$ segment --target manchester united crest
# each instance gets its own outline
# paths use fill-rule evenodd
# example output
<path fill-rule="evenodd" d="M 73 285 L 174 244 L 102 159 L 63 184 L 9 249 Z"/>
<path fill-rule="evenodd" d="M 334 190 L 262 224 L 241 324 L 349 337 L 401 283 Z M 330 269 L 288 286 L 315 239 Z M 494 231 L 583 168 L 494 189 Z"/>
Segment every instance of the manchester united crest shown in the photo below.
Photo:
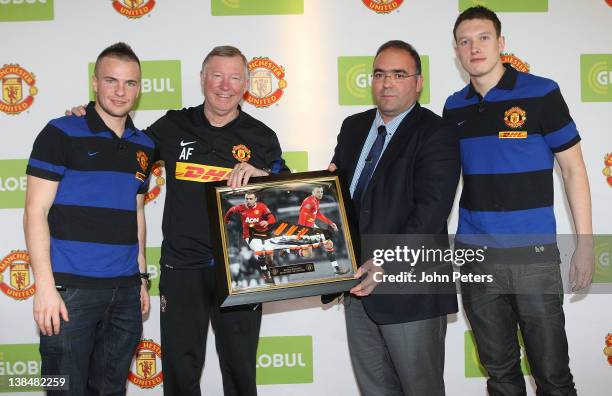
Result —
<path fill-rule="evenodd" d="M 368 8 L 377 13 L 382 14 L 386 14 L 391 12 L 397 9 L 403 2 L 403 0 L 361 0 Z"/>
<path fill-rule="evenodd" d="M 606 179 L 610 187 L 612 187 L 612 153 L 609 153 L 604 156 L 604 163 L 605 167 L 602 172 Z"/>
<path fill-rule="evenodd" d="M 143 172 L 146 172 L 148 165 L 148 157 L 146 153 L 144 151 L 138 150 L 136 153 L 136 158 L 139 165 Z"/>
<path fill-rule="evenodd" d="M 140 18 L 145 15 L 151 12 L 155 5 L 155 0 L 150 0 L 145 2 L 145 0 L 124 0 L 120 1 L 113 1 L 112 5 L 115 10 L 122 15 L 126 16 L 128 18 L 133 19 Z"/>
<path fill-rule="evenodd" d="M 607 358 L 609 364 L 612 365 L 612 333 L 608 333 L 605 339 L 605 346 L 603 352 L 604 354 Z"/>
<path fill-rule="evenodd" d="M 30 273 L 30 259 L 27 251 L 13 251 L 0 261 L 0 289 L 3 293 L 12 298 L 18 300 L 25 300 L 35 294 L 35 286 Z"/>
<path fill-rule="evenodd" d="M 0 69 L 0 78 L 2 82 L 2 97 L 0 101 L 0 110 L 11 115 L 16 115 L 28 109 L 32 104 L 34 100 L 34 96 L 39 92 L 35 84 L 36 82 L 34 74 L 29 72 L 17 64 L 11 64 L 5 65 Z"/>
<path fill-rule="evenodd" d="M 128 380 L 132 383 L 144 389 L 151 388 L 161 384 L 163 380 L 163 374 L 161 371 L 161 349 L 160 345 L 151 340 L 143 339 L 137 347 L 134 360 L 132 366 L 132 368 L 128 374 Z"/>
<path fill-rule="evenodd" d="M 518 71 L 527 73 L 531 70 L 529 64 L 523 61 L 519 58 L 513 54 L 503 54 L 502 53 L 501 58 L 502 63 L 508 64 Z"/>
<path fill-rule="evenodd" d="M 515 106 L 507 110 L 504 114 L 504 121 L 507 126 L 514 129 L 518 128 L 524 125 L 527 119 L 525 111 L 519 107 Z"/>
<path fill-rule="evenodd" d="M 241 162 L 248 162 L 251 157 L 251 153 L 250 149 L 246 146 L 242 144 L 238 145 L 237 145 L 232 148 L 232 154 L 236 160 L 240 161 Z"/>
<path fill-rule="evenodd" d="M 285 77 L 285 69 L 266 57 L 257 57 L 249 62 L 248 66 L 250 78 L 249 87 L 243 98 L 249 103 L 257 107 L 267 107 L 279 101 L 287 84 Z"/>
<path fill-rule="evenodd" d="M 164 176 L 165 170 L 163 161 L 158 161 L 152 164 L 151 173 L 154 177 L 154 181 L 151 181 L 150 189 L 145 195 L 144 199 L 146 204 L 156 199 L 160 195 L 162 186 L 165 184 L 165 180 Z"/>

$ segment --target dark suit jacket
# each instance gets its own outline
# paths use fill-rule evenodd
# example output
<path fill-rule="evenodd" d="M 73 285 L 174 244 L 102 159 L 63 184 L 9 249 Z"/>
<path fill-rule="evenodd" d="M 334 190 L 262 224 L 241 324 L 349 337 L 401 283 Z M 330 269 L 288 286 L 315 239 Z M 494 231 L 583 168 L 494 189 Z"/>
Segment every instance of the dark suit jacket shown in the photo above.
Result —
<path fill-rule="evenodd" d="M 385 150 L 364 193 L 360 211 L 356 215 L 362 240 L 367 234 L 430 234 L 447 235 L 447 219 L 452 208 L 460 173 L 459 145 L 456 131 L 440 117 L 416 103 L 414 108 L 402 121 Z M 398 323 L 426 319 L 458 311 L 456 294 L 403 294 L 399 295 L 379 294 L 375 293 L 362 299 L 364 306 L 369 316 L 379 324 Z M 352 180 L 361 151 L 376 114 L 376 108 L 348 117 L 343 122 L 332 162 L 346 174 L 348 183 Z M 362 261 L 371 258 L 363 256 Z"/>

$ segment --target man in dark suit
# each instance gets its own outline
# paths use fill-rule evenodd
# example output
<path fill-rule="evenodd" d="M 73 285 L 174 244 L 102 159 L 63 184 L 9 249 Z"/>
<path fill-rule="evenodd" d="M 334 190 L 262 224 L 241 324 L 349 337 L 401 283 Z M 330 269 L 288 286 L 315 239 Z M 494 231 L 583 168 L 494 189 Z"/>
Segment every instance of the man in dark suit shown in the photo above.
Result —
<path fill-rule="evenodd" d="M 447 218 L 452 208 L 460 171 L 458 139 L 452 127 L 445 125 L 440 117 L 419 105 L 417 99 L 423 85 L 420 57 L 411 45 L 402 41 L 389 41 L 378 48 L 373 67 L 372 93 L 378 107 L 349 117 L 342 124 L 330 170 L 340 169 L 346 173 L 363 243 L 372 234 L 434 235 L 447 237 Z M 456 294 L 395 294 L 371 293 L 378 285 L 385 267 L 376 266 L 368 253 L 362 252 L 363 263 L 355 275 L 363 280 L 350 291 L 352 296 L 345 298 L 345 309 L 348 341 L 354 371 L 362 395 L 444 395 L 444 347 L 448 313 L 458 312 Z M 417 249 L 421 246 L 408 246 Z"/>

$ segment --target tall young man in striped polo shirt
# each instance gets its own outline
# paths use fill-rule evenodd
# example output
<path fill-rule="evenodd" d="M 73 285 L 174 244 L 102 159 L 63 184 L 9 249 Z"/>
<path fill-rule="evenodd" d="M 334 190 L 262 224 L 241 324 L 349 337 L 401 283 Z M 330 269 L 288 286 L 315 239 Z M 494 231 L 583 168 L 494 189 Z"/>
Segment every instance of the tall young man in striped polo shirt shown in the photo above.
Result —
<path fill-rule="evenodd" d="M 141 280 L 140 274 L 145 273 L 144 241 L 145 235 L 144 201 L 154 148 L 153 141 L 134 126 L 128 114 L 139 95 L 141 73 L 139 60 L 130 47 L 123 43 L 117 43 L 104 50 L 98 57 L 92 82 L 97 100 L 89 104 L 86 117 L 64 117 L 50 121 L 36 138 L 27 169 L 28 176 L 24 224 L 26 239 L 36 282 L 36 293 L 34 299 L 34 318 L 41 332 L 40 347 L 43 375 L 64 375 L 69 377 L 69 391 L 60 394 L 80 395 L 89 394 L 125 394 L 125 385 L 132 357 L 142 332 L 142 317 L 149 309 L 147 279 Z"/>
<path fill-rule="evenodd" d="M 458 17 L 453 31 L 456 44 L 456 54 L 462 66 L 470 77 L 470 84 L 447 99 L 443 117 L 456 125 L 459 133 L 464 186 L 461 199 L 457 240 L 459 244 L 487 246 L 487 260 L 480 266 L 465 266 L 462 271 L 479 271 L 493 275 L 494 283 L 486 287 L 472 283 L 462 283 L 463 305 L 473 330 L 480 359 L 489 373 L 488 390 L 490 395 L 526 395 L 525 382 L 521 370 L 516 326 L 520 327 L 538 394 L 547 395 L 575 395 L 576 391 L 569 367 L 568 346 L 564 327 L 563 298 L 553 205 L 553 167 L 555 158 L 563 175 L 564 185 L 579 243 L 571 262 L 570 279 L 576 289 L 585 288 L 590 282 L 593 271 L 591 204 L 588 180 L 580 148 L 580 137 L 557 84 L 551 80 L 520 72 L 502 64 L 500 55 L 505 43 L 501 33 L 501 24 L 495 13 L 483 6 L 468 8 Z"/>

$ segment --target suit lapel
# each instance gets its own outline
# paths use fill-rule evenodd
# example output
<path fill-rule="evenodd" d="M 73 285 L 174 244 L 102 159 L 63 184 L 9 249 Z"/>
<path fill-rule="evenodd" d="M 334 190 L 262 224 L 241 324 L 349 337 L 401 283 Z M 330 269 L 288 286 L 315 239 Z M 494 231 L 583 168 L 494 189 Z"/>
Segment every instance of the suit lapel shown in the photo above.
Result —
<path fill-rule="evenodd" d="M 376 182 L 380 175 L 384 174 L 385 170 L 388 166 L 393 166 L 393 161 L 405 148 L 408 141 L 414 137 L 414 128 L 419 121 L 422 110 L 418 102 L 417 102 L 412 110 L 401 122 L 382 155 L 376 168 L 368 187 L 373 186 Z"/>
<path fill-rule="evenodd" d="M 347 158 L 353 159 L 347 169 L 347 180 L 350 185 L 362 150 L 376 115 L 376 108 L 364 113 L 364 119 L 360 120 L 355 123 L 356 127 L 354 131 L 351 131 L 351 137 L 353 139 L 353 144 L 348 145 L 347 150 Z"/>

